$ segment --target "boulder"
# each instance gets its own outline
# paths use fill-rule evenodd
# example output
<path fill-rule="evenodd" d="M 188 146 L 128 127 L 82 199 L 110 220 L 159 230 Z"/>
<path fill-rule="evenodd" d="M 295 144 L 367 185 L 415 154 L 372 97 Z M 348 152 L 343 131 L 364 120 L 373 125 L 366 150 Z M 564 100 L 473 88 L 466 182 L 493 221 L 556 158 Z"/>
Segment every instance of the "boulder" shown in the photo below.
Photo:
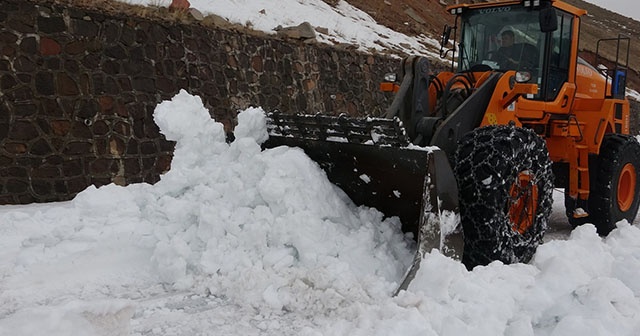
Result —
<path fill-rule="evenodd" d="M 316 33 L 313 26 L 308 22 L 304 22 L 297 26 L 287 27 L 283 27 L 279 26 L 275 29 L 278 36 L 285 37 L 293 39 L 300 39 L 304 40 L 309 39 L 316 39 Z"/>

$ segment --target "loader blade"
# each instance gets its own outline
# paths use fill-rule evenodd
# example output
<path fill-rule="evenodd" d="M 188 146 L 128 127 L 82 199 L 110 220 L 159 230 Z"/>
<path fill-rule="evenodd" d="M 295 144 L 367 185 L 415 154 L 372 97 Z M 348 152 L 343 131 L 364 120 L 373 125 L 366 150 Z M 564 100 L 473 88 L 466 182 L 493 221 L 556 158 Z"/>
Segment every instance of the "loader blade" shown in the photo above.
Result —
<path fill-rule="evenodd" d="M 281 146 L 299 147 L 326 172 L 328 179 L 343 190 L 355 204 L 379 209 L 386 217 L 396 216 L 400 218 L 403 232 L 412 232 L 417 242 L 417 250 L 412 265 L 406 274 L 398 290 L 404 290 L 415 276 L 424 255 L 435 248 L 450 256 L 460 258 L 462 254 L 462 241 L 459 225 L 457 184 L 445 153 L 436 147 L 426 148 L 411 145 L 401 124 L 397 119 L 382 119 L 372 118 L 358 119 L 343 117 L 292 115 L 273 113 L 267 116 L 269 138 L 263 145 L 264 149 Z"/>
<path fill-rule="evenodd" d="M 462 259 L 464 244 L 459 212 L 457 183 L 445 153 L 439 149 L 432 152 L 428 158 L 427 174 L 425 179 L 421 213 L 418 226 L 417 247 L 413 262 L 403 279 L 395 294 L 407 289 L 410 283 L 415 277 L 420 267 L 421 262 L 425 255 L 435 248 L 445 255 L 458 260 Z"/>

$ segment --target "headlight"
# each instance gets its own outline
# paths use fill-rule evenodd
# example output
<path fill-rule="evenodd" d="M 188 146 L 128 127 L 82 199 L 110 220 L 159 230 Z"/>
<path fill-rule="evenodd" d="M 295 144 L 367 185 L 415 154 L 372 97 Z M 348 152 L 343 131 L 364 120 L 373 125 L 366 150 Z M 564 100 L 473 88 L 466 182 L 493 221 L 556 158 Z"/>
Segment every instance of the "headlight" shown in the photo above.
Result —
<path fill-rule="evenodd" d="M 388 73 L 384 75 L 384 81 L 389 82 L 396 82 L 397 78 L 397 74 L 395 73 Z"/>
<path fill-rule="evenodd" d="M 531 79 L 531 74 L 530 72 L 522 71 L 518 71 L 517 73 L 516 71 L 515 78 L 516 82 L 521 83 L 526 83 L 530 81 Z"/>

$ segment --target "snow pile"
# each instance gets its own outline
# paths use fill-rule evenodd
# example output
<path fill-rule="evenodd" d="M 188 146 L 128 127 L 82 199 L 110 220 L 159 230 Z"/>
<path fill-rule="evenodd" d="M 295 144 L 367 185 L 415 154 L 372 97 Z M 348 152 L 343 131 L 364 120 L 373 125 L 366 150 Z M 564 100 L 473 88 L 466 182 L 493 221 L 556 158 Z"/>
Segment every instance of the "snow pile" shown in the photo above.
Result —
<path fill-rule="evenodd" d="M 154 233 L 158 241 L 152 259 L 163 281 L 181 289 L 193 286 L 194 276 L 206 275 L 210 293 L 231 296 L 242 293 L 247 302 L 259 302 L 265 296 L 268 303 L 280 307 L 291 303 L 289 286 L 313 287 L 317 285 L 307 276 L 310 270 L 322 275 L 321 286 L 329 286 L 344 276 L 358 282 L 361 274 L 377 275 L 397 282 L 397 272 L 405 266 L 396 264 L 394 257 L 408 255 L 405 239 L 398 231 L 398 220 L 382 220 L 382 214 L 373 209 L 357 208 L 334 186 L 328 182 L 323 171 L 299 149 L 283 147 L 262 152 L 259 144 L 268 137 L 262 109 L 250 109 L 241 113 L 235 141 L 228 145 L 221 125 L 211 120 L 200 99 L 183 91 L 171 101 L 160 104 L 155 112 L 155 120 L 169 140 L 178 141 L 172 168 L 153 189 L 158 204 L 155 212 L 165 220 L 157 221 Z M 344 274 L 331 272 L 336 267 L 343 270 Z M 303 278 L 306 284 L 297 283 Z M 188 111 L 182 106 L 191 106 Z"/>
<path fill-rule="evenodd" d="M 155 120 L 168 139 L 177 142 L 171 169 L 156 185 L 133 185 L 125 188 L 111 185 L 98 189 L 90 187 L 69 203 L 42 205 L 32 210 L 8 207 L 2 213 L 3 232 L 2 245 L 11 247 L 2 251 L 3 278 L 0 288 L 0 318 L 9 318 L 10 331 L 15 325 L 11 320 L 41 311 L 43 306 L 65 311 L 56 301 L 66 302 L 65 297 L 96 298 L 123 297 L 128 299 L 152 295 L 161 286 L 171 291 L 193 290 L 215 297 L 224 297 L 242 305 L 294 310 L 315 306 L 319 310 L 348 301 L 387 294 L 392 291 L 411 259 L 407 238 L 400 233 L 398 219 L 383 220 L 378 210 L 355 207 L 340 190 L 328 182 L 323 171 L 299 149 L 279 148 L 262 152 L 259 143 L 267 138 L 263 110 L 249 109 L 241 114 L 235 142 L 227 145 L 222 125 L 212 120 L 200 99 L 181 91 L 173 100 L 161 103 L 155 112 Z M 32 334 L 32 329 L 26 325 L 23 334 Z"/>

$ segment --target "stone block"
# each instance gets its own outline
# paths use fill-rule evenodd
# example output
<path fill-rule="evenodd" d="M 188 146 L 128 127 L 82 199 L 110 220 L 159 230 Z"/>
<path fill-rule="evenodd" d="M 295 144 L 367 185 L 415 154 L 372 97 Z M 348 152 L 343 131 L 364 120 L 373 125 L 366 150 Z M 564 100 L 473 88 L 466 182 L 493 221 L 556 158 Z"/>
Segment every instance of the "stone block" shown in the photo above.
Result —
<path fill-rule="evenodd" d="M 0 32 L 0 45 L 14 45 L 18 40 L 18 36 L 15 34 L 9 31 L 4 31 Z"/>
<path fill-rule="evenodd" d="M 157 91 L 156 88 L 155 80 L 153 78 L 143 77 L 138 77 L 133 79 L 132 83 L 132 87 L 133 89 L 138 91 L 150 93 L 154 93 Z"/>
<path fill-rule="evenodd" d="M 141 154 L 147 155 L 156 154 L 158 153 L 158 149 L 155 142 L 153 141 L 145 141 L 141 143 L 140 144 L 140 148 Z"/>
<path fill-rule="evenodd" d="M 76 102 L 76 112 L 75 117 L 83 122 L 87 126 L 91 126 L 95 117 L 100 110 L 100 106 L 97 100 L 93 99 L 84 99 Z"/>
<path fill-rule="evenodd" d="M 65 21 L 63 17 L 51 17 L 38 16 L 37 21 L 39 30 L 44 33 L 51 34 L 65 32 L 67 29 Z"/>
<path fill-rule="evenodd" d="M 131 133 L 131 127 L 129 122 L 127 121 L 116 121 L 113 125 L 112 129 L 114 133 L 123 136 L 123 138 L 127 138 L 130 137 Z"/>
<path fill-rule="evenodd" d="M 51 165 L 57 165 L 62 164 L 65 160 L 62 156 L 58 155 L 50 155 L 45 158 L 44 162 Z"/>
<path fill-rule="evenodd" d="M 6 189 L 8 193 L 13 194 L 18 194 L 23 193 L 27 191 L 29 186 L 24 180 L 18 179 L 9 179 L 6 183 Z"/>
<path fill-rule="evenodd" d="M 79 155 L 88 154 L 93 152 L 93 146 L 90 142 L 86 141 L 72 141 L 67 144 L 63 150 L 63 154 L 72 156 Z"/>
<path fill-rule="evenodd" d="M 113 159 L 102 158 L 98 158 L 90 163 L 89 166 L 90 171 L 88 172 L 93 176 L 111 175 L 111 164 L 113 163 Z"/>
<path fill-rule="evenodd" d="M 123 60 L 128 59 L 128 54 L 126 50 L 123 46 L 119 45 L 113 45 L 115 46 L 110 46 L 106 48 L 105 47 L 104 54 L 108 57 L 113 58 L 119 60 Z"/>
<path fill-rule="evenodd" d="M 57 136 L 62 137 L 66 136 L 69 133 L 71 129 L 71 122 L 67 120 L 51 120 L 50 125 L 53 135 Z"/>
<path fill-rule="evenodd" d="M 29 117 L 37 114 L 38 110 L 38 106 L 33 103 L 35 102 L 25 102 L 27 103 L 19 104 L 14 104 L 14 110 L 13 108 L 14 114 L 15 116 L 20 118 Z"/>
<path fill-rule="evenodd" d="M 65 161 L 62 165 L 62 173 L 64 177 L 70 177 L 81 176 L 85 173 L 82 159 L 73 159 L 69 160 L 65 160 Z"/>
<path fill-rule="evenodd" d="M 29 150 L 29 154 L 40 156 L 51 154 L 53 151 L 51 147 L 48 142 L 44 139 L 38 139 L 37 141 L 32 144 L 30 149 Z"/>
<path fill-rule="evenodd" d="M 88 177 L 81 176 L 83 177 L 76 177 L 68 179 L 66 183 L 67 183 L 68 191 L 69 193 L 74 195 L 84 190 L 89 184 L 87 181 Z"/>
<path fill-rule="evenodd" d="M 21 120 L 17 120 L 19 121 L 14 121 L 7 137 L 9 140 L 20 141 L 27 141 L 39 137 L 38 129 L 35 124 L 31 121 Z"/>
<path fill-rule="evenodd" d="M 19 56 L 14 63 L 14 69 L 19 72 L 24 72 L 29 73 L 35 71 L 37 68 L 36 64 L 30 59 L 27 57 L 23 56 Z"/>
<path fill-rule="evenodd" d="M 64 70 L 68 73 L 74 75 L 75 75 L 79 74 L 80 70 L 78 62 L 74 60 L 70 59 L 65 59 L 64 62 Z"/>
<path fill-rule="evenodd" d="M 82 37 L 89 38 L 95 38 L 98 36 L 99 28 L 95 22 L 82 19 L 72 19 L 72 25 L 74 34 Z"/>
<path fill-rule="evenodd" d="M 32 37 L 24 37 L 20 43 L 20 51 L 23 53 L 32 55 L 36 54 L 37 50 L 37 42 L 35 37 L 31 36 Z"/>
<path fill-rule="evenodd" d="M 14 88 L 17 84 L 17 81 L 13 74 L 5 74 L 1 76 L 0 77 L 0 89 L 3 91 L 7 91 Z"/>
<path fill-rule="evenodd" d="M 136 158 L 129 158 L 124 160 L 124 170 L 125 176 L 134 176 L 140 174 L 141 170 L 141 166 L 140 159 Z"/>
<path fill-rule="evenodd" d="M 56 75 L 57 94 L 63 96 L 77 96 L 80 92 L 78 86 L 74 79 L 64 72 L 61 72 Z"/>
<path fill-rule="evenodd" d="M 51 193 L 53 192 L 53 187 L 52 183 L 47 180 L 40 179 L 36 179 L 31 181 L 31 188 L 35 194 L 35 196 L 40 198 L 44 196 L 52 197 Z"/>
<path fill-rule="evenodd" d="M 81 62 L 84 67 L 89 70 L 98 70 L 100 66 L 101 56 L 100 54 L 96 53 L 90 53 L 88 54 L 82 58 Z"/>
<path fill-rule="evenodd" d="M 109 153 L 114 156 L 116 157 L 120 157 L 125 154 L 126 147 L 126 143 L 122 138 L 113 136 L 109 140 Z"/>
<path fill-rule="evenodd" d="M 113 183 L 112 182 L 110 177 L 99 177 L 91 176 L 91 184 L 97 186 L 95 187 L 100 187 L 106 185 Z"/>
<path fill-rule="evenodd" d="M 12 58 L 15 56 L 16 52 L 16 46 L 14 45 L 5 45 L 0 47 L 0 56 L 10 57 Z"/>
<path fill-rule="evenodd" d="M 29 73 L 18 73 L 16 76 L 19 82 L 28 86 L 30 86 L 31 85 L 33 76 Z"/>
<path fill-rule="evenodd" d="M 74 117 L 72 122 L 72 126 L 70 131 L 70 135 L 77 139 L 81 141 L 88 141 L 92 139 L 93 135 L 91 131 L 90 123 L 85 120 L 78 117 Z"/>
<path fill-rule="evenodd" d="M 5 20 L 7 26 L 11 28 L 11 29 L 20 33 L 30 34 L 36 32 L 35 24 L 35 20 L 32 16 L 32 12 L 18 11 L 20 12 L 15 12 Z"/>
<path fill-rule="evenodd" d="M 64 48 L 65 53 L 69 54 L 70 55 L 77 55 L 85 53 L 88 50 L 87 45 L 87 41 L 83 40 L 75 40 L 66 44 Z"/>
<path fill-rule="evenodd" d="M 39 178 L 48 178 L 48 179 L 61 177 L 60 170 L 58 167 L 49 165 L 44 165 L 42 166 L 33 168 L 31 174 L 32 177 Z"/>
<path fill-rule="evenodd" d="M 9 130 L 10 127 L 8 123 L 3 122 L 1 123 L 0 124 L 0 139 L 4 139 L 7 137 Z M 0 164 L 2 163 L 1 161 Z"/>
<path fill-rule="evenodd" d="M 55 93 L 54 75 L 50 72 L 37 72 L 35 80 L 36 94 L 41 95 L 47 96 L 56 94 Z"/>

